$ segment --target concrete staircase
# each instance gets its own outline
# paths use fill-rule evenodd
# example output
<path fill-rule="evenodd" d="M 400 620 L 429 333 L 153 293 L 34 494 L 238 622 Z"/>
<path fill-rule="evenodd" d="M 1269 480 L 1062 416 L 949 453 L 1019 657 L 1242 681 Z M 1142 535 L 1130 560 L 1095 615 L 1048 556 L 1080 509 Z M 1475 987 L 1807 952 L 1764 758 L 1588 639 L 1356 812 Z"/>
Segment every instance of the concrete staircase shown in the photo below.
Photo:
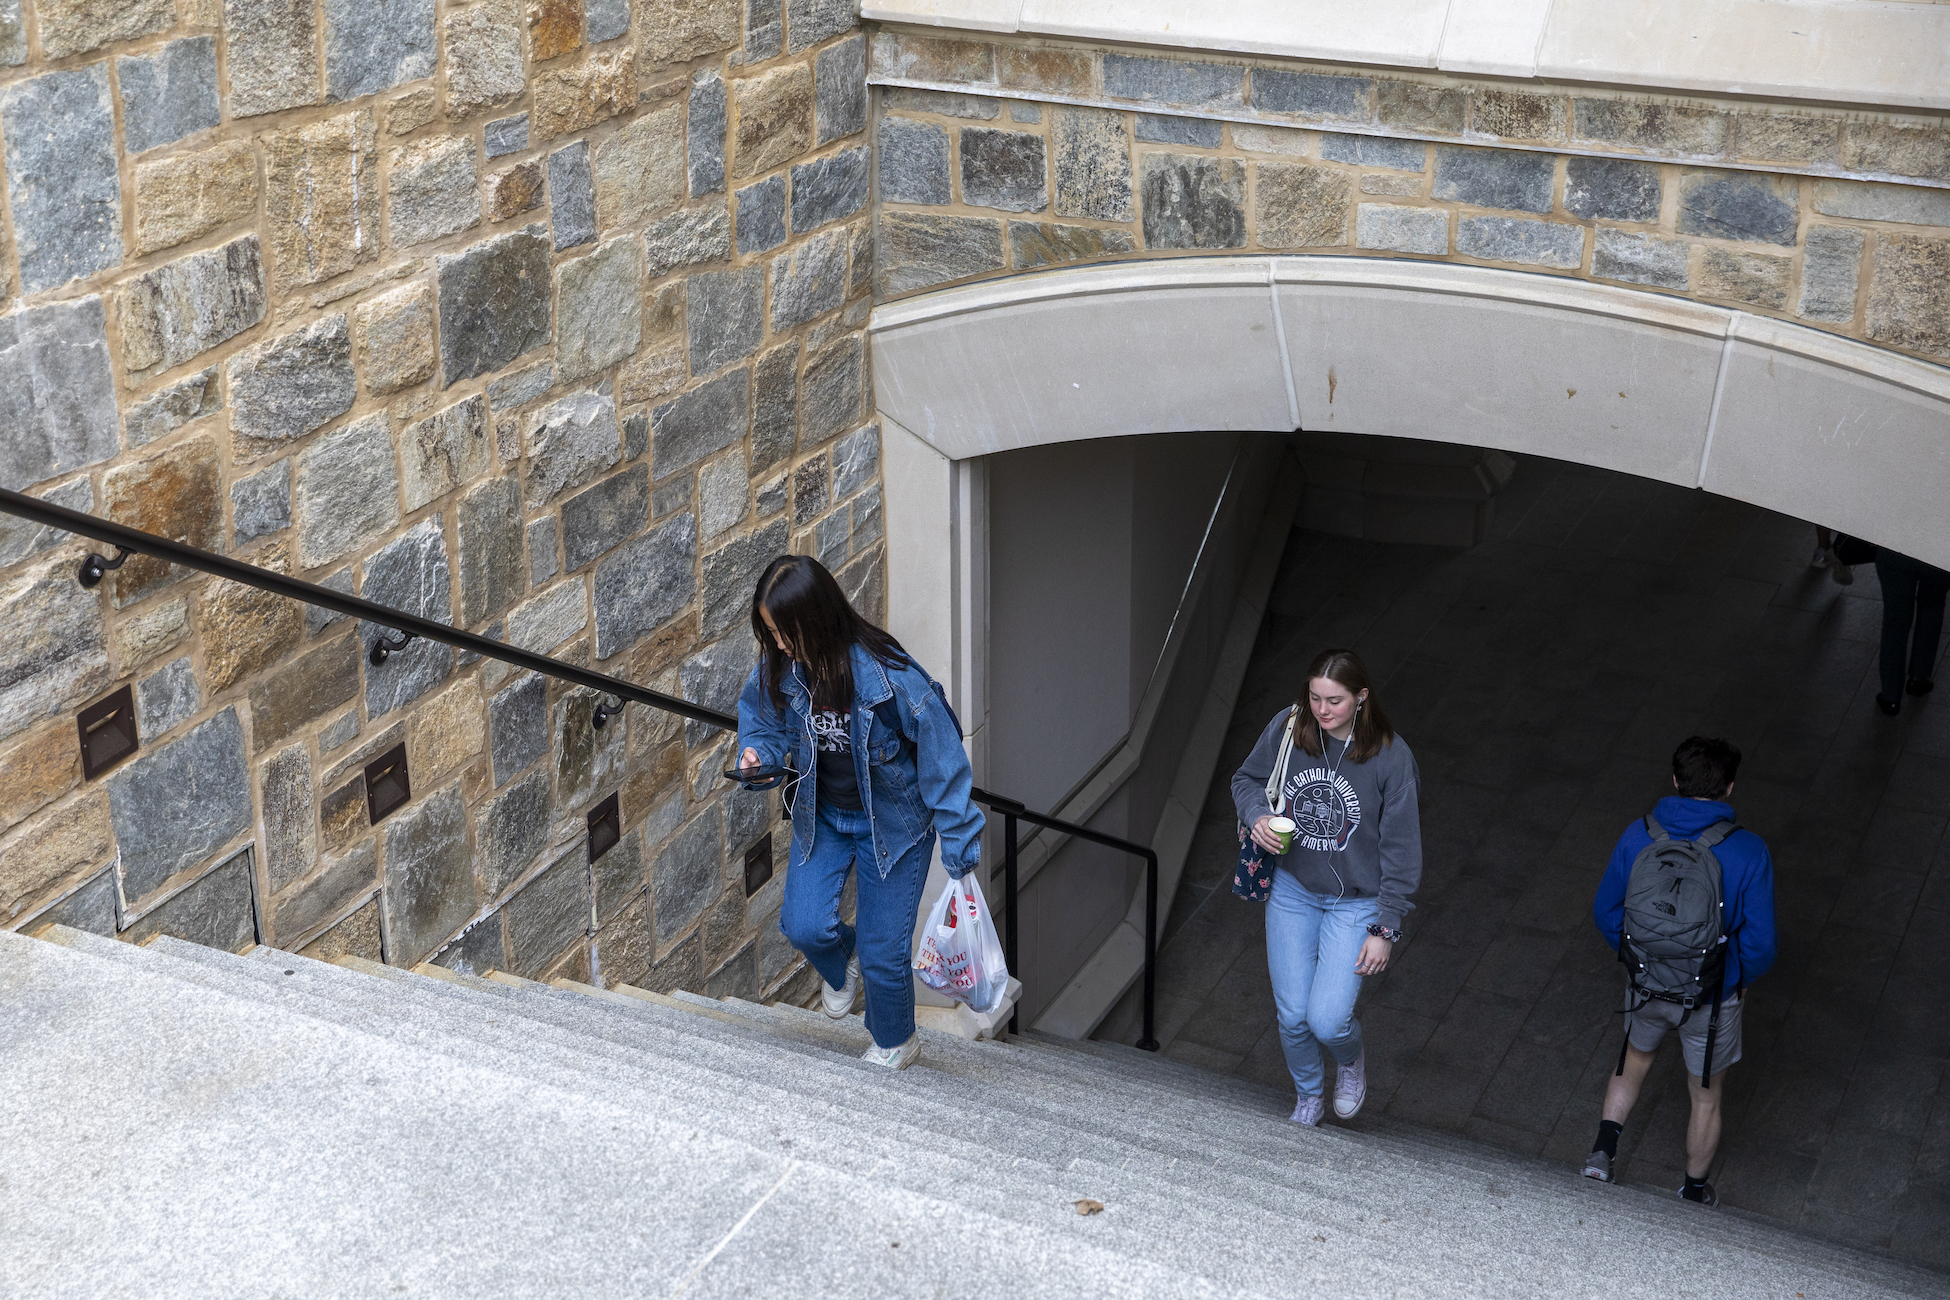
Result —
<path fill-rule="evenodd" d="M 1394 1124 L 1306 1130 L 1285 1122 L 1291 1098 L 1117 1045 L 1032 1037 L 981 1044 L 927 1031 L 920 1064 L 899 1074 L 863 1064 L 864 1027 L 797 1008 L 385 968 L 351 959 L 331 966 L 262 947 L 242 957 L 163 938 L 142 948 L 56 927 L 35 940 L 0 932 L 0 1292 L 12 1296 L 1073 1296 L 1806 1297 L 1946 1296 L 1950 1277 L 1793 1233 L 1747 1215 L 1680 1204 L 1667 1193 L 1589 1183 L 1568 1170 Z"/>

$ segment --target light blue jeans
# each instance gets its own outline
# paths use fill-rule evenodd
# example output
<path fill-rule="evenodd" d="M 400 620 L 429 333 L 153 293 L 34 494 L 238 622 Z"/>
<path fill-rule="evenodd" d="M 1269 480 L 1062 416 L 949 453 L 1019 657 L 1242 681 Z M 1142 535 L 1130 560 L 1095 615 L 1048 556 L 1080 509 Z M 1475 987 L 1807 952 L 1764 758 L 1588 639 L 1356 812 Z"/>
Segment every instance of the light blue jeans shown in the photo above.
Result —
<path fill-rule="evenodd" d="M 1322 1049 L 1331 1054 L 1340 1065 L 1353 1064 L 1362 1052 L 1361 1029 L 1353 1013 L 1362 977 L 1355 971 L 1368 926 L 1377 918 L 1377 901 L 1372 898 L 1337 898 L 1308 891 L 1288 871 L 1278 869 L 1266 908 L 1268 962 L 1283 1052 L 1297 1091 L 1301 1096 L 1321 1097 L 1324 1091 Z"/>

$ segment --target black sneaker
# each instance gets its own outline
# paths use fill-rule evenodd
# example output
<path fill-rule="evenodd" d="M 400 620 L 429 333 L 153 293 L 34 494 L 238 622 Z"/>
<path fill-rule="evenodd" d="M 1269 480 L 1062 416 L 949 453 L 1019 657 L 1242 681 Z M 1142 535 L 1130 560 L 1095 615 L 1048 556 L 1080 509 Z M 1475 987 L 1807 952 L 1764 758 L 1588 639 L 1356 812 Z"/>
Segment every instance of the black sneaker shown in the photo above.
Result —
<path fill-rule="evenodd" d="M 1717 1205 L 1717 1195 L 1711 1183 L 1702 1184 L 1701 1194 L 1697 1199 L 1687 1196 L 1684 1186 L 1676 1193 L 1681 1199 L 1710 1207 Z"/>
<path fill-rule="evenodd" d="M 1920 696 L 1928 694 L 1933 688 L 1934 683 L 1932 679 L 1910 678 L 1906 684 L 1907 693 L 1913 696 Z"/>
<path fill-rule="evenodd" d="M 1899 714 L 1901 706 L 1900 701 L 1894 701 L 1887 699 L 1878 693 L 1875 697 L 1875 703 L 1878 709 L 1886 716 L 1892 717 Z"/>

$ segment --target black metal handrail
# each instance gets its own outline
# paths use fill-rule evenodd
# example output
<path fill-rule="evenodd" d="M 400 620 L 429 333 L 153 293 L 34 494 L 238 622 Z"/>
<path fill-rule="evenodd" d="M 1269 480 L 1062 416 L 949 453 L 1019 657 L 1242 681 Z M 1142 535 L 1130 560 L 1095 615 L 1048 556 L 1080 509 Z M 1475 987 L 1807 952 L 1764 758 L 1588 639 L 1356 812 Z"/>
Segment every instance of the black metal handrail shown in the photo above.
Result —
<path fill-rule="evenodd" d="M 376 667 L 413 639 L 430 640 L 734 733 L 738 730 L 735 716 L 470 632 L 10 490 L 0 489 L 0 512 L 113 545 L 119 553 L 111 560 L 93 552 L 84 558 L 76 574 L 79 584 L 92 588 L 129 556 L 138 553 L 322 608 L 401 633 L 406 640 L 378 637 L 368 656 Z M 971 797 L 1004 815 L 1005 958 L 1013 975 L 1018 969 L 1018 820 L 1142 857 L 1146 862 L 1143 988 L 1143 1032 L 1137 1047 L 1155 1051 L 1155 952 L 1158 858 L 1152 848 L 1026 809 L 1020 802 L 975 787 Z M 591 721 L 598 727 L 621 710 L 600 704 Z M 1012 1008 L 1010 1030 L 1015 1033 L 1018 1021 Z"/>

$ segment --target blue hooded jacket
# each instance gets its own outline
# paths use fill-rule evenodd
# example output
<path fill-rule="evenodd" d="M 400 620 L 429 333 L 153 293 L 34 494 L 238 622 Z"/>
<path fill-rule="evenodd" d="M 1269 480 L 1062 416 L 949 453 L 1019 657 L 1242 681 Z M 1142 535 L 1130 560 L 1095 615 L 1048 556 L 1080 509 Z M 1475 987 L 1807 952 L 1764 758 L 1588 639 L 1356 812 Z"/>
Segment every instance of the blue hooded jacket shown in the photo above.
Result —
<path fill-rule="evenodd" d="M 1755 833 L 1740 828 L 1713 849 L 1722 869 L 1723 929 L 1728 939 L 1724 989 L 1727 994 L 1753 983 L 1770 969 L 1776 957 L 1776 943 L 1772 859 L 1764 842 Z M 1594 902 L 1592 919 L 1613 950 L 1619 945 L 1624 899 L 1633 861 L 1652 841 L 1642 816 L 1627 827 L 1613 850 Z M 1661 799 L 1651 813 L 1674 839 L 1692 839 L 1719 820 L 1738 820 L 1733 808 L 1724 802 L 1669 796 Z"/>

